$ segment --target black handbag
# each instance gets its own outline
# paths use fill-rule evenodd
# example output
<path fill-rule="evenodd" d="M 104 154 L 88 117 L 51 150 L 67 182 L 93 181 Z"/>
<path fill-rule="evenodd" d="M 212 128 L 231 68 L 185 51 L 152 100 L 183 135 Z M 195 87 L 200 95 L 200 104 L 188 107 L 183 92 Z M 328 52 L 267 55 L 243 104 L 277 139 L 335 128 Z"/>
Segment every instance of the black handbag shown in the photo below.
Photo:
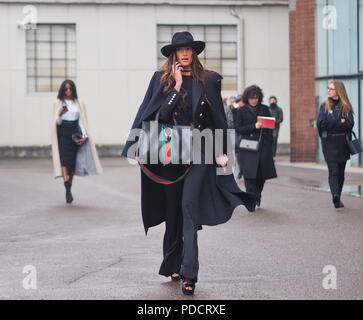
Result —
<path fill-rule="evenodd" d="M 83 136 L 81 132 L 77 132 L 77 133 L 72 134 L 72 138 L 73 142 L 77 143 L 79 140 L 83 138 Z"/>
<path fill-rule="evenodd" d="M 261 128 L 260 133 L 259 140 L 256 140 L 242 139 L 239 145 L 239 148 L 245 150 L 256 152 L 260 151 L 259 150 L 260 145 L 261 141 L 262 133 L 263 128 Z"/>
<path fill-rule="evenodd" d="M 160 164 L 164 165 L 173 164 L 191 164 L 193 161 L 193 148 L 192 129 L 190 126 L 178 125 L 171 125 L 159 122 L 159 112 L 158 112 L 154 121 L 143 121 L 141 134 L 138 141 L 137 155 L 138 161 L 144 164 Z"/>
<path fill-rule="evenodd" d="M 347 133 L 346 138 L 349 150 L 351 155 L 354 155 L 362 152 L 363 150 L 362 145 L 360 139 L 357 138 L 353 130 L 352 133 L 353 137 L 354 135 L 354 140 L 350 138 L 348 134 Z"/>

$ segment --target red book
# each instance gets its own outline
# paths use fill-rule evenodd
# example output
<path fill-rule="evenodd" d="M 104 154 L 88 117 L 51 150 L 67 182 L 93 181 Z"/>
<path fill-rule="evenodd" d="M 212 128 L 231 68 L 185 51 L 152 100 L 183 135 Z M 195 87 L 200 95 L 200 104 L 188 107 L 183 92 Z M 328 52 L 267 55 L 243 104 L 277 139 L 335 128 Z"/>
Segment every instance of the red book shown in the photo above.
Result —
<path fill-rule="evenodd" d="M 258 116 L 257 119 L 258 122 L 262 123 L 262 127 L 265 128 L 271 129 L 275 129 L 275 118 L 273 117 Z"/>

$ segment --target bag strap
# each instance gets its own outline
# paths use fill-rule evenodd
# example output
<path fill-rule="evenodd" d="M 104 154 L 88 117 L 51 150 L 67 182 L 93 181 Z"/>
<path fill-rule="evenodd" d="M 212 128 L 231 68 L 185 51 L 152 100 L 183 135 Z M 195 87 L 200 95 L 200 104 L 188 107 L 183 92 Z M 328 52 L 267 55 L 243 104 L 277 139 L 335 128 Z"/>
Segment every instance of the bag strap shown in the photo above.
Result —
<path fill-rule="evenodd" d="M 179 182 L 183 179 L 184 179 L 187 174 L 190 170 L 192 166 L 189 166 L 184 173 L 175 180 L 174 181 L 168 180 L 164 178 L 157 175 L 148 169 L 142 164 L 138 161 L 138 165 L 139 164 L 141 169 L 148 178 L 157 183 L 165 185 L 170 185 Z"/>
<path fill-rule="evenodd" d="M 260 134 L 258 142 L 260 143 L 261 141 L 262 136 L 262 132 L 263 128 L 261 126 L 260 133 Z"/>

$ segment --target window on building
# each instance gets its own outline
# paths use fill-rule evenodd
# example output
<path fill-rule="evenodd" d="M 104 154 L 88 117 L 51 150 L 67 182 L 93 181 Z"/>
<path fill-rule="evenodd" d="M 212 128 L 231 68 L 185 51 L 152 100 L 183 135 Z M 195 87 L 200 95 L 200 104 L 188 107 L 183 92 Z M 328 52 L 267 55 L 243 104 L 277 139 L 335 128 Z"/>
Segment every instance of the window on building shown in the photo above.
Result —
<path fill-rule="evenodd" d="M 357 0 L 349 0 L 349 4 L 344 0 L 317 0 L 316 11 L 317 61 L 317 75 L 319 76 L 352 74 L 358 72 L 358 54 L 357 37 L 358 31 L 357 23 L 358 19 Z"/>
<path fill-rule="evenodd" d="M 37 28 L 33 30 L 26 30 L 27 85 L 27 89 L 29 93 L 36 92 L 57 92 L 62 81 L 68 78 L 75 80 L 76 74 L 76 29 L 74 24 L 37 24 Z"/>
<path fill-rule="evenodd" d="M 359 71 L 362 72 L 363 70 L 363 0 L 359 0 L 359 9 L 358 16 L 359 26 L 358 30 L 359 36 Z"/>
<path fill-rule="evenodd" d="M 346 87 L 347 91 L 355 112 L 355 123 L 354 130 L 362 139 L 362 131 L 363 119 L 362 115 L 363 105 L 363 82 L 362 78 L 363 64 L 363 0 L 316 0 L 316 15 L 317 73 L 317 91 L 319 96 L 323 97 L 324 88 L 329 80 L 336 79 L 343 81 Z M 351 165 L 363 165 L 363 157 L 361 155 L 351 158 Z M 319 148 L 318 158 L 321 162 L 323 159 L 320 144 Z"/>
<path fill-rule="evenodd" d="M 199 56 L 201 62 L 205 68 L 219 73 L 223 76 L 222 87 L 223 90 L 237 90 L 238 81 L 237 74 L 237 27 L 229 25 L 158 25 L 157 32 L 158 48 L 158 66 L 160 67 L 166 62 L 165 58 L 160 51 L 161 47 L 171 42 L 172 36 L 175 32 L 184 31 L 189 31 L 193 36 L 195 40 L 206 41 L 206 48 Z"/>

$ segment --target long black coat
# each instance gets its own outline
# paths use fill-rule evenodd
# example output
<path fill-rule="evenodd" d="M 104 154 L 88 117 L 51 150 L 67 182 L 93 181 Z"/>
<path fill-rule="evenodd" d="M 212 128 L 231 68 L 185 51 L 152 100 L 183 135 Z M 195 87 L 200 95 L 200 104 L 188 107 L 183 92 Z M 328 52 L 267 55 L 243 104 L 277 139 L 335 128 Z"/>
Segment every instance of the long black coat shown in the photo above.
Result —
<path fill-rule="evenodd" d="M 324 157 L 327 162 L 344 162 L 350 159 L 350 153 L 348 148 L 348 144 L 346 138 L 346 134 L 351 140 L 351 132 L 354 125 L 354 121 L 353 116 L 351 113 L 346 117 L 342 116 L 340 111 L 334 106 L 332 108 L 331 113 L 326 113 L 324 103 L 320 107 L 318 116 L 317 121 L 317 125 L 319 133 L 321 140 Z M 346 119 L 346 122 L 342 123 L 341 120 L 342 118 Z"/>
<path fill-rule="evenodd" d="M 271 129 L 262 129 L 262 136 L 259 151 L 257 152 L 241 149 L 241 164 L 244 177 L 248 179 L 256 179 L 258 167 L 260 165 L 262 176 L 265 180 L 277 177 L 276 171 L 273 158 L 273 137 Z M 259 140 L 260 133 L 261 129 L 256 129 L 255 124 L 257 121 L 257 116 L 271 116 L 270 112 L 267 106 L 261 104 L 256 107 L 256 114 L 248 108 L 255 108 L 253 107 L 245 106 L 238 109 L 237 114 L 236 124 L 235 126 L 237 133 L 241 134 L 241 139 Z"/>
<path fill-rule="evenodd" d="M 199 177 L 204 181 L 189 181 L 199 186 L 199 201 L 195 210 L 190 211 L 195 225 L 215 225 L 223 223 L 229 220 L 235 208 L 239 205 L 245 205 L 250 212 L 255 206 L 255 195 L 241 191 L 237 185 L 232 173 L 227 175 L 216 175 L 217 166 L 213 164 L 194 165 L 183 181 Z M 227 129 L 227 123 L 221 93 L 221 76 L 217 73 L 211 71 L 204 85 L 194 82 L 192 94 L 192 106 L 195 126 L 201 130 L 205 128 L 218 129 Z M 168 95 L 163 94 L 166 83 L 160 82 L 162 72 L 155 72 L 150 82 L 148 89 L 131 128 L 141 128 L 143 121 L 154 120 L 156 113 L 163 104 L 176 105 L 181 94 L 173 89 Z M 165 199 L 164 186 L 151 181 L 141 170 L 141 188 L 142 216 L 146 234 L 148 229 L 165 221 Z M 126 156 L 129 149 L 135 142 L 127 141 L 121 155 Z M 152 165 L 152 169 L 158 175 L 158 165 Z"/>

